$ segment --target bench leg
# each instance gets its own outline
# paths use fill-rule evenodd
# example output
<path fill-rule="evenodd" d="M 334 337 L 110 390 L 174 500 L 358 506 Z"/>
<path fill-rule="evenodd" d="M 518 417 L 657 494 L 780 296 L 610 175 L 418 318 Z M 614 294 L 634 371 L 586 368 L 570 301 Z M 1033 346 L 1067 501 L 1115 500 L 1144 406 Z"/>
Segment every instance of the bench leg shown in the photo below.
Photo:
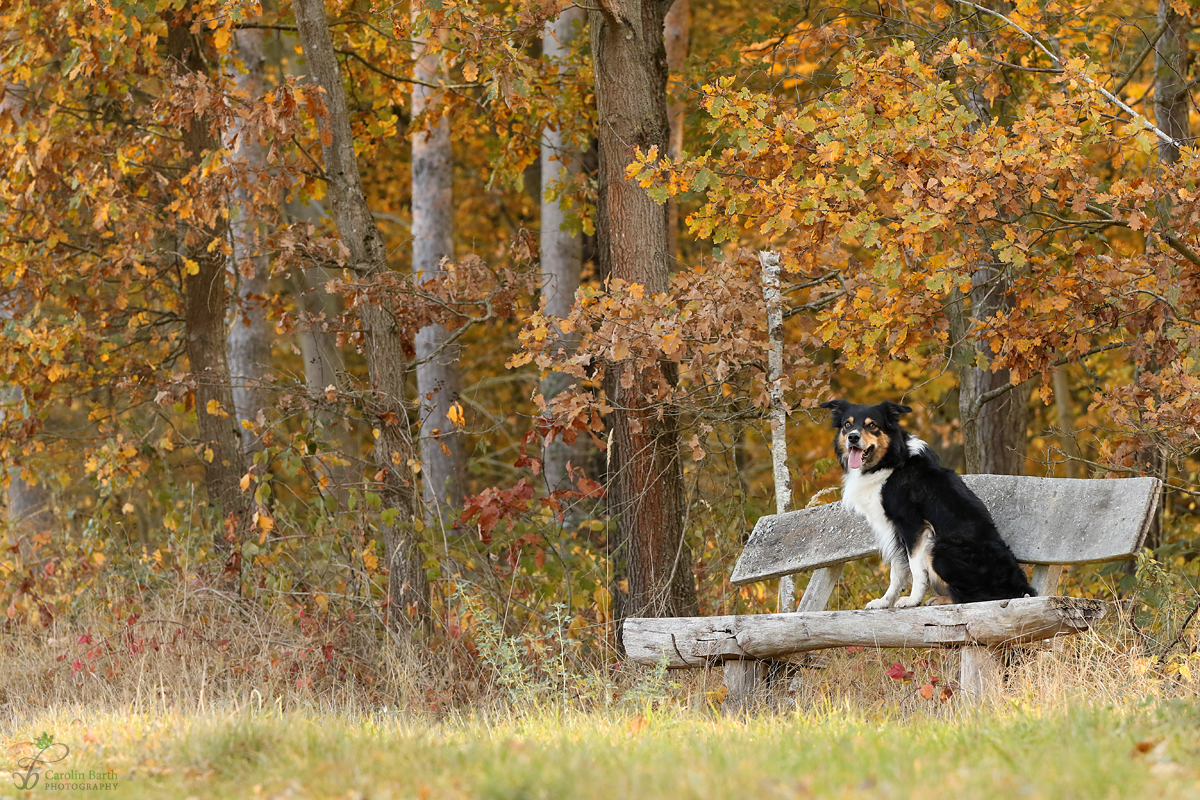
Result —
<path fill-rule="evenodd" d="M 1000 652 L 985 646 L 965 646 L 960 649 L 961 658 L 960 669 L 960 686 L 965 695 L 977 702 L 1001 685 L 1003 680 L 1003 666 Z"/>
<path fill-rule="evenodd" d="M 724 682 L 727 692 L 722 708 L 725 715 L 730 716 L 744 714 L 752 703 L 756 693 L 766 676 L 766 663 L 755 660 L 726 660 L 724 664 Z"/>

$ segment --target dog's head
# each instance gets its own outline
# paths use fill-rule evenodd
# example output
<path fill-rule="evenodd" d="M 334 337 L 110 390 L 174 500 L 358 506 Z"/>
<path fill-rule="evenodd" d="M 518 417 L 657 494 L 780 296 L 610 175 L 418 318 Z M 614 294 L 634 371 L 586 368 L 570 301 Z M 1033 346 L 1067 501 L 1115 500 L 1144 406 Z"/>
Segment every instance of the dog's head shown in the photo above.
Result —
<path fill-rule="evenodd" d="M 823 403 L 820 407 L 831 409 L 832 426 L 837 431 L 834 441 L 835 451 L 844 470 L 858 469 L 868 471 L 894 462 L 898 463 L 903 460 L 907 452 L 907 444 L 899 422 L 901 415 L 912 411 L 910 407 L 889 401 L 871 406 L 851 404 L 842 398 Z"/>

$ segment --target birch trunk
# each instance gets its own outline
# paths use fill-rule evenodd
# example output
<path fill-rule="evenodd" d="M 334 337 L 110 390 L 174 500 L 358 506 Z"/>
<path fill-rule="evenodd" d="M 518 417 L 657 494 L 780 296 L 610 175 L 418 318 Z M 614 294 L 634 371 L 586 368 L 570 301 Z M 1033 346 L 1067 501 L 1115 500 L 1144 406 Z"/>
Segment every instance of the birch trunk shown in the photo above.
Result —
<path fill-rule="evenodd" d="M 787 464 L 786 414 L 781 383 L 783 375 L 783 331 L 782 300 L 779 277 L 781 266 L 780 254 L 761 250 L 759 257 L 762 273 L 761 279 L 767 312 L 768 335 L 770 343 L 768 358 L 768 372 L 770 404 L 771 450 L 777 514 L 785 514 L 791 510 L 792 494 L 791 480 Z M 789 612 L 795 610 L 795 588 L 793 579 L 789 574 L 780 578 L 778 594 L 779 612 Z"/>
<path fill-rule="evenodd" d="M 231 206 L 232 260 L 233 273 L 239 276 L 237 296 L 227 341 L 229 367 L 233 383 L 233 400 L 238 420 L 254 421 L 259 410 L 267 405 L 263 387 L 268 372 L 271 353 L 270 329 L 266 317 L 266 301 L 269 288 L 268 259 L 259 252 L 254 227 L 253 193 L 247 184 L 234 189 Z M 245 70 L 236 72 L 235 83 L 239 91 L 251 103 L 261 102 L 265 89 L 265 64 L 263 34 L 261 28 L 235 31 L 236 56 L 244 62 Z M 253 177 L 264 173 L 267 167 L 265 149 L 253 132 L 239 118 L 231 132 L 236 141 L 233 158 L 246 163 L 248 183 L 253 183 Z M 248 453 L 260 447 L 254 430 L 243 426 L 241 432 L 244 450 Z"/>
<path fill-rule="evenodd" d="M 379 434 L 373 447 L 383 508 L 397 512 L 393 524 L 382 524 L 389 573 L 388 624 L 396 629 L 409 622 L 428 626 L 430 610 L 429 586 L 415 525 L 418 508 L 414 475 L 410 468 L 415 456 L 404 403 L 407 362 L 404 345 L 389 298 L 376 303 L 366 303 L 359 307 L 371 391 L 366 411 Z M 331 134 L 323 148 L 324 165 L 334 219 L 350 256 L 348 266 L 362 278 L 378 277 L 387 271 L 385 246 L 363 192 L 342 78 L 331 38 L 323 0 L 295 0 L 293 5 L 308 70 L 324 90 L 327 113 L 324 123 Z"/>
<path fill-rule="evenodd" d="M 614 0 L 589 13 L 599 121 L 599 150 L 598 247 L 602 273 L 644 286 L 647 295 L 668 289 L 667 209 L 653 201 L 637 184 L 624 178 L 634 148 L 667 150 L 669 131 L 665 94 L 667 69 L 662 31 L 667 0 Z M 614 409 L 610 469 L 614 511 L 617 515 L 618 545 L 627 562 L 628 594 L 622 606 L 627 615 L 652 616 L 695 614 L 697 603 L 691 553 L 683 534 L 684 498 L 679 448 L 679 417 L 676 407 L 662 407 L 656 396 L 659 375 L 631 373 L 630 364 L 611 364 L 608 379 Z M 669 385 L 677 383 L 677 365 L 664 359 L 656 367 Z"/>
<path fill-rule="evenodd" d="M 580 280 L 582 257 L 582 236 L 563 230 L 566 214 L 559 201 L 546 198 L 552 184 L 568 182 L 580 171 L 581 155 L 565 142 L 561 131 L 548 128 L 543 135 L 540 158 L 542 187 L 540 249 L 541 284 L 546 313 L 560 319 L 569 315 Z M 585 18 L 584 9 L 573 7 L 564 10 L 557 19 L 547 24 L 543 37 L 543 56 L 560 64 L 560 73 L 568 67 L 564 62 L 570 51 L 569 44 L 581 31 Z M 582 459 L 582 440 L 577 439 L 574 446 L 556 440 L 545 446 L 543 457 L 543 473 L 550 492 L 568 486 L 567 463 L 573 461 L 577 467 Z M 561 372 L 551 372 L 541 381 L 540 392 L 549 401 L 570 385 L 571 379 Z M 576 347 L 579 336 L 558 334 L 558 343 L 569 352 Z"/>
<path fill-rule="evenodd" d="M 196 450 L 203 464 L 209 502 L 219 510 L 224 524 L 213 533 L 216 549 L 226 551 L 237 548 L 249 522 L 249 499 L 238 486 L 245 469 L 240 430 L 235 412 L 230 374 L 226 357 L 225 313 L 229 303 L 225 274 L 226 258 L 220 246 L 228 234 L 227 222 L 219 215 L 211 227 L 180 226 L 180 255 L 196 265 L 184 271 L 184 313 L 186 349 L 195 386 L 195 404 L 199 436 Z M 190 72 L 203 72 L 206 68 L 201 41 L 190 30 L 193 23 L 190 9 L 186 6 L 175 18 L 167 36 L 167 48 L 173 63 Z M 206 152 L 221 147 L 213 132 L 213 120 L 204 115 L 194 117 L 182 132 L 185 171 L 198 165 Z M 236 551 L 229 566 L 231 572 L 238 567 Z"/>
<path fill-rule="evenodd" d="M 418 396 L 421 422 L 421 455 L 426 519 L 449 527 L 463 501 L 463 442 L 447 415 L 460 393 L 459 346 L 447 344 L 450 334 L 441 324 L 421 328 L 416 339 Z M 443 117 L 431 127 L 412 131 L 412 196 L 413 274 L 418 283 L 441 275 L 441 259 L 453 257 L 453 176 L 449 118 Z M 445 75 L 440 50 L 423 35 L 414 33 L 414 48 L 419 54 L 413 76 L 431 85 L 443 82 Z M 441 104 L 440 92 L 414 83 L 412 94 L 412 116 L 415 121 L 422 113 Z"/>

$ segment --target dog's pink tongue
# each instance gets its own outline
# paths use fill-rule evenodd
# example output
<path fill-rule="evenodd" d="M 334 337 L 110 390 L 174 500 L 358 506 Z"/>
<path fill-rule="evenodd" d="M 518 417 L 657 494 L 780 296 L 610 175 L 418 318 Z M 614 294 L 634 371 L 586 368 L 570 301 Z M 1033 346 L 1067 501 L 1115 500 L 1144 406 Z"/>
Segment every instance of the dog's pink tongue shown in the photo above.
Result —
<path fill-rule="evenodd" d="M 863 450 L 856 448 L 849 448 L 848 455 L 848 464 L 851 469 L 861 469 L 863 462 Z"/>

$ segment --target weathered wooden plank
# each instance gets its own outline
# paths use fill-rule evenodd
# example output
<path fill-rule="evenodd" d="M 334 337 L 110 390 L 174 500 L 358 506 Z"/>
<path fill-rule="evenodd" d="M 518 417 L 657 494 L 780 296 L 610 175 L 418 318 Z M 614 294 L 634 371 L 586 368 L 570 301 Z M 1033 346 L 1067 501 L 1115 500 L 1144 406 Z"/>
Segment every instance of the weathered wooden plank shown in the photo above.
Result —
<path fill-rule="evenodd" d="M 630 618 L 625 621 L 622 640 L 629 658 L 638 663 L 656 664 L 664 660 L 669 668 L 699 667 L 731 659 L 775 659 L 799 652 L 847 646 L 904 647 L 952 646 L 959 644 L 1001 645 L 1050 638 L 1088 628 L 1105 615 L 1109 604 L 1101 601 L 1058 597 L 1035 597 L 977 603 L 871 611 L 848 611 L 677 618 Z"/>
<path fill-rule="evenodd" d="M 1140 549 L 1158 501 L 1160 482 L 1157 478 L 1135 478 L 1106 480 L 1041 478 L 1025 476 L 968 475 L 963 478 L 988 506 L 1001 532 L 1020 562 L 1036 564 L 1078 564 L 1108 561 L 1126 557 Z M 737 586 L 861 558 L 876 552 L 872 534 L 863 518 L 838 503 L 760 518 L 730 578 Z"/>

